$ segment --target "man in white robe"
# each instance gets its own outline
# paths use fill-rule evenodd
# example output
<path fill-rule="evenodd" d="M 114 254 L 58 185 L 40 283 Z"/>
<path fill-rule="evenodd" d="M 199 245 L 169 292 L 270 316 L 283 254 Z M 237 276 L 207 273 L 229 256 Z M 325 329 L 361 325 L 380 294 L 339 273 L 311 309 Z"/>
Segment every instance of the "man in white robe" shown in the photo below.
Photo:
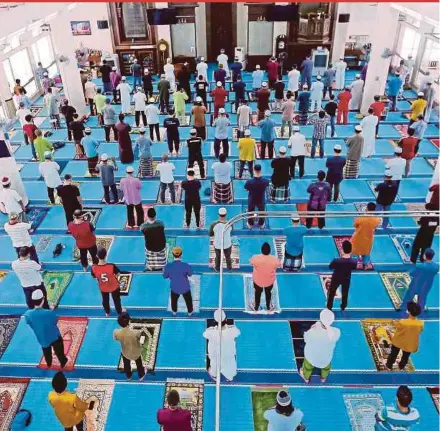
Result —
<path fill-rule="evenodd" d="M 409 55 L 407 60 L 404 63 L 408 70 L 407 73 L 407 85 L 409 85 L 411 81 L 412 76 L 414 67 L 415 65 L 415 60 L 411 57 L 413 56 Z"/>
<path fill-rule="evenodd" d="M 435 90 L 432 85 L 432 82 L 427 82 L 425 89 L 423 91 L 425 99 L 427 102 L 427 104 L 424 117 L 426 122 L 429 122 L 431 113 L 433 107 L 435 96 Z"/>
<path fill-rule="evenodd" d="M 230 73 L 228 65 L 228 57 L 225 53 L 225 50 L 221 48 L 220 53 L 217 58 L 218 65 L 222 64 L 223 66 L 223 68 L 226 72 L 226 77 L 228 78 L 230 75 Z"/>
<path fill-rule="evenodd" d="M 362 127 L 364 140 L 364 144 L 362 152 L 362 158 L 368 158 L 375 154 L 376 130 L 376 126 L 378 122 L 378 118 L 374 114 L 374 109 L 370 108 L 367 116 L 363 118 L 360 124 Z"/>
<path fill-rule="evenodd" d="M 292 69 L 288 74 L 288 90 L 295 94 L 295 99 L 298 95 L 299 87 L 300 71 L 298 70 L 297 69 L 297 64 L 293 65 Z"/>
<path fill-rule="evenodd" d="M 171 58 L 167 58 L 167 62 L 164 66 L 165 79 L 169 81 L 170 85 L 170 90 L 175 92 L 176 88 L 176 84 L 175 77 L 174 66 L 171 61 Z"/>
<path fill-rule="evenodd" d="M 227 325 L 226 316 L 223 310 L 216 310 L 214 313 L 214 320 L 222 327 L 221 332 L 221 338 L 222 342 L 221 351 L 220 373 L 229 381 L 233 380 L 237 373 L 236 346 L 236 338 L 240 336 L 240 330 L 234 325 Z M 208 341 L 208 354 L 210 361 L 209 375 L 215 379 L 217 375 L 217 357 L 220 340 L 218 326 L 210 327 L 204 331 L 203 335 Z"/>
<path fill-rule="evenodd" d="M 349 103 L 349 110 L 354 110 L 359 111 L 361 106 L 363 92 L 364 82 L 361 78 L 361 74 L 357 74 L 355 80 L 351 83 L 350 88 L 352 95 L 352 97 Z"/>
<path fill-rule="evenodd" d="M 310 92 L 311 94 L 311 112 L 320 111 L 322 108 L 322 102 L 324 85 L 322 82 L 322 78 L 318 75 L 316 79 L 318 80 L 314 82 L 313 81 Z"/>
<path fill-rule="evenodd" d="M 336 73 L 335 81 L 336 89 L 340 90 L 345 88 L 345 74 L 347 67 L 347 63 L 342 59 L 344 58 L 340 58 L 340 59 L 334 66 Z"/>
<path fill-rule="evenodd" d="M 130 86 L 126 81 L 126 77 L 122 76 L 120 84 L 117 86 L 117 90 L 120 92 L 121 106 L 121 113 L 126 114 L 130 114 L 131 112 L 131 92 L 132 90 Z"/>
<path fill-rule="evenodd" d="M 208 82 L 208 76 L 207 74 L 208 70 L 208 66 L 206 62 L 205 61 L 204 57 L 201 57 L 201 61 L 197 64 L 196 68 L 197 72 L 197 77 L 201 76 L 199 75 L 203 76 L 205 81 Z"/>

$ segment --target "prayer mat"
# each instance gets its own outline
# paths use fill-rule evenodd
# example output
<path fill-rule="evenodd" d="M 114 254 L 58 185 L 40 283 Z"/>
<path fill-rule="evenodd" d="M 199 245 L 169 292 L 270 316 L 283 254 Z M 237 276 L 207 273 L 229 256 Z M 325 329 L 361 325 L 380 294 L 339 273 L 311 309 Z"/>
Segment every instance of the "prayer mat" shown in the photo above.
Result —
<path fill-rule="evenodd" d="M 96 229 L 96 225 L 99 217 L 102 211 L 102 208 L 96 208 L 84 206 L 82 210 L 82 216 L 84 220 L 90 222 Z"/>
<path fill-rule="evenodd" d="M 415 236 L 416 235 L 408 234 L 392 234 L 390 236 L 401 258 L 404 263 L 409 263 L 410 261 L 411 252 Z"/>
<path fill-rule="evenodd" d="M 440 402 L 439 387 L 428 387 L 427 389 L 431 396 L 438 413 L 440 413 Z"/>
<path fill-rule="evenodd" d="M 175 246 L 176 248 L 177 238 L 175 237 L 169 237 L 167 238 L 166 239 L 167 258 L 168 261 L 172 261 L 174 260 L 174 256 L 172 254 L 172 250 Z"/>
<path fill-rule="evenodd" d="M 284 136 L 281 135 L 281 126 L 278 126 L 274 127 L 274 132 L 277 139 L 289 139 L 288 133 L 284 134 Z"/>
<path fill-rule="evenodd" d="M 381 411 L 385 405 L 381 393 L 348 393 L 343 395 L 344 401 L 350 421 L 352 431 L 371 431 L 375 429 L 376 419 L 376 413 Z"/>
<path fill-rule="evenodd" d="M 201 275 L 194 275 L 189 277 L 194 313 L 200 313 L 200 281 Z M 184 299 L 181 294 L 178 300 L 178 307 L 177 312 L 182 313 L 187 313 L 187 308 Z M 167 311 L 172 312 L 171 305 L 171 301 L 169 298 L 168 304 Z"/>
<path fill-rule="evenodd" d="M 120 203 L 123 202 L 123 193 L 121 188 L 120 187 L 120 183 L 116 183 L 117 192 L 118 198 L 118 202 L 116 203 Z M 113 195 L 111 191 L 111 189 L 109 193 L 110 195 L 110 202 L 114 201 L 113 200 Z M 103 204 L 107 204 L 106 203 L 104 196 L 103 196 L 101 200 L 102 205 Z"/>
<path fill-rule="evenodd" d="M 206 219 L 206 207 L 205 205 L 201 205 L 200 216 L 200 228 L 204 228 L 205 227 Z M 189 228 L 193 229 L 197 229 L 194 212 L 192 210 L 191 215 L 191 220 Z M 183 224 L 182 222 L 183 227 L 186 227 L 186 219 L 185 214 L 184 212 L 183 219 Z"/>
<path fill-rule="evenodd" d="M 125 296 L 129 294 L 130 289 L 133 275 L 130 273 L 120 273 L 117 277 L 117 278 L 119 282 L 120 294 Z"/>
<path fill-rule="evenodd" d="M 265 411 L 272 408 L 276 405 L 276 397 L 278 392 L 284 388 L 288 390 L 287 388 L 280 386 L 275 385 L 271 386 L 255 386 L 251 387 L 251 396 L 253 413 L 254 429 L 256 431 L 267 431 L 268 427 L 268 423 L 264 417 Z"/>
<path fill-rule="evenodd" d="M 86 331 L 88 323 L 88 318 L 82 317 L 59 317 L 58 322 L 58 327 L 61 333 L 64 343 L 64 352 L 68 360 L 66 366 L 62 370 L 57 357 L 53 353 L 53 361 L 51 369 L 70 371 L 74 369 L 75 362 L 79 353 Z M 48 369 L 44 356 L 43 356 L 37 368 Z"/>
<path fill-rule="evenodd" d="M 271 102 L 270 104 L 269 102 L 269 108 L 272 114 L 273 113 L 282 113 L 282 106 L 277 106 L 275 102 Z"/>
<path fill-rule="evenodd" d="M 303 321 L 289 321 L 292 339 L 293 348 L 294 352 L 294 357 L 298 370 L 302 367 L 304 359 L 304 350 L 305 346 L 304 337 L 304 333 L 308 331 L 315 322 L 316 321 L 312 321 L 305 320 Z M 313 375 L 320 375 L 320 370 L 314 369 Z"/>
<path fill-rule="evenodd" d="M 3 315 L 5 316 L 0 316 L 0 359 L 7 348 L 12 337 L 17 327 L 20 320 L 20 316 Z"/>
<path fill-rule="evenodd" d="M 162 322 L 162 319 L 131 318 L 129 325 L 129 328 L 140 333 L 141 335 L 141 352 L 142 362 L 145 368 L 146 372 L 153 373 L 155 368 L 157 353 Z M 123 363 L 121 355 L 117 368 L 119 371 L 123 371 Z M 131 361 L 132 372 L 137 370 L 135 361 Z"/>
<path fill-rule="evenodd" d="M 366 212 L 367 207 L 368 203 L 369 202 L 355 202 L 354 204 L 357 212 L 361 214 Z M 380 218 L 380 225 L 382 225 L 383 220 L 384 219 Z"/>
<path fill-rule="evenodd" d="M 31 107 L 30 108 L 30 112 L 32 116 L 36 117 L 41 112 L 42 108 L 43 107 L 37 106 L 33 106 Z"/>
<path fill-rule="evenodd" d="M 405 136 L 407 136 L 408 129 L 408 125 L 400 124 L 396 125 L 394 125 L 394 128 L 399 132 L 402 137 Z"/>
<path fill-rule="evenodd" d="M 16 145 L 17 144 L 10 144 L 10 150 L 13 155 L 21 146 L 20 144 Z"/>
<path fill-rule="evenodd" d="M 181 181 L 174 181 L 175 197 L 175 204 L 177 204 L 181 203 L 182 193 Z M 160 197 L 160 187 L 159 185 L 158 192 L 156 202 L 158 204 L 172 204 L 170 192 L 167 186 L 165 194 L 165 202 L 163 203 L 161 202 Z"/>
<path fill-rule="evenodd" d="M 440 148 L 440 139 L 430 139 L 430 142 L 438 148 Z"/>
<path fill-rule="evenodd" d="M 16 414 L 19 409 L 28 386 L 30 379 L 22 378 L 0 378 L 0 430 L 10 430 L 11 424 Z"/>
<path fill-rule="evenodd" d="M 210 202 L 216 204 L 226 204 L 233 203 L 234 201 L 233 180 L 228 184 L 222 184 L 211 181 L 211 187 Z"/>
<path fill-rule="evenodd" d="M 232 264 L 232 269 L 239 269 L 240 267 L 240 252 L 239 243 L 235 243 L 235 245 L 233 241 L 232 246 L 231 256 Z M 210 237 L 209 242 L 209 267 L 214 268 L 215 264 L 215 258 L 214 239 Z M 226 259 L 223 259 L 223 269 L 226 269 Z"/>
<path fill-rule="evenodd" d="M 347 240 L 351 242 L 351 237 L 349 236 L 343 236 L 335 235 L 337 236 L 333 236 L 334 241 L 338 251 L 338 252 L 341 257 L 343 253 L 342 247 L 342 243 L 346 240 Z M 363 265 L 362 260 L 360 256 L 358 256 L 357 267 L 356 269 L 363 269 Z M 367 270 L 374 270 L 374 268 L 371 262 L 367 265 Z"/>
<path fill-rule="evenodd" d="M 321 286 L 323 290 L 326 301 L 328 297 L 328 292 L 330 288 L 331 278 L 332 278 L 332 274 L 319 274 Z M 334 300 L 342 300 L 341 291 L 339 287 L 336 291 L 336 296 L 335 294 Z"/>
<path fill-rule="evenodd" d="M 159 172 L 157 171 L 157 167 L 160 162 L 161 161 L 154 161 L 153 159 L 152 164 L 153 176 L 159 177 Z"/>
<path fill-rule="evenodd" d="M 382 181 L 367 181 L 367 183 L 374 195 L 377 199 L 378 194 L 379 193 L 375 191 L 375 188 L 380 184 L 384 182 Z M 394 202 L 397 203 L 397 202 L 401 202 L 401 198 L 397 195 Z"/>
<path fill-rule="evenodd" d="M 426 211 L 425 204 L 423 203 L 407 203 L 405 205 L 408 211 L 412 212 L 425 211 Z M 418 223 L 420 216 L 414 216 L 413 218 L 416 223 Z"/>
<path fill-rule="evenodd" d="M 38 238 L 38 241 L 36 245 L 36 249 L 37 253 L 42 253 L 47 251 L 48 250 L 52 240 L 54 237 L 51 235 L 43 235 Z"/>
<path fill-rule="evenodd" d="M 1 283 L 8 273 L 7 271 L 0 271 L 0 283 Z"/>
<path fill-rule="evenodd" d="M 256 92 L 251 91 L 247 91 L 248 99 L 248 100 L 252 102 L 252 101 L 256 101 L 257 100 L 256 96 Z"/>
<path fill-rule="evenodd" d="M 142 178 L 154 177 L 155 173 L 155 167 L 157 167 L 158 162 L 156 162 L 156 164 L 154 168 L 153 167 L 153 163 L 154 163 L 151 157 L 149 158 L 145 158 L 141 157 L 139 160 L 139 165 L 137 177 Z"/>
<path fill-rule="evenodd" d="M 251 117 L 251 124 L 255 126 L 257 126 L 258 122 L 259 122 L 258 118 L 258 114 L 254 112 L 252 112 Z"/>
<path fill-rule="evenodd" d="M 197 179 L 200 180 L 202 179 L 200 172 L 200 168 L 197 162 L 198 161 L 195 161 L 192 168 L 189 168 L 187 165 L 187 170 L 191 169 L 194 171 L 196 180 Z M 208 168 L 208 164 L 206 160 L 203 160 L 204 169 L 205 173 L 205 179 L 207 174 Z"/>
<path fill-rule="evenodd" d="M 80 379 L 79 382 L 76 393 L 79 398 L 89 403 L 93 401 L 94 405 L 93 410 L 86 410 L 84 431 L 104 431 L 111 403 L 115 385 L 114 380 L 104 380 Z"/>
<path fill-rule="evenodd" d="M 238 142 L 239 140 L 239 129 L 237 127 L 233 127 L 235 128 L 232 128 L 232 141 L 234 142 Z"/>
<path fill-rule="evenodd" d="M 311 153 L 312 141 L 307 140 L 305 146 L 305 151 L 306 157 L 311 157 Z M 320 150 L 320 145 L 321 144 L 317 143 L 315 151 L 315 158 L 317 154 L 318 156 L 319 158 Z"/>
<path fill-rule="evenodd" d="M 257 160 L 258 159 L 262 159 L 261 146 L 261 142 L 257 142 L 255 148 L 255 152 Z M 265 159 L 269 159 L 269 150 L 268 145 L 266 145 L 265 158 Z M 273 158 L 276 158 L 277 154 L 275 146 L 274 147 L 273 154 Z"/>
<path fill-rule="evenodd" d="M 191 427 L 192 431 L 202 431 L 203 427 L 204 388 L 204 380 L 188 379 L 167 379 L 164 398 L 164 408 L 169 408 L 166 399 L 170 390 L 175 390 L 179 393 L 180 399 L 180 408 L 189 410 L 191 413 Z"/>
<path fill-rule="evenodd" d="M 385 363 L 391 351 L 391 340 L 395 330 L 395 325 L 393 319 L 364 319 L 361 323 L 366 339 L 371 351 L 376 367 L 378 371 L 390 371 L 385 367 Z M 410 359 L 404 371 L 412 372 L 416 371 L 410 357 Z M 400 351 L 392 371 L 399 371 L 398 364 L 400 361 L 402 352 Z"/>
<path fill-rule="evenodd" d="M 50 208 L 44 207 L 32 207 L 27 210 L 25 214 L 25 218 L 28 220 L 26 221 L 32 225 L 33 232 L 34 231 L 39 227 L 39 226 L 42 222 L 47 214 Z"/>
<path fill-rule="evenodd" d="M 214 142 L 211 142 L 210 155 L 211 157 L 215 157 Z M 224 144 L 220 143 L 220 149 L 219 154 L 223 154 L 224 153 L 223 149 L 223 145 Z M 231 155 L 231 145 L 229 145 L 229 158 Z"/>
<path fill-rule="evenodd" d="M 267 190 L 267 196 L 269 200 L 273 203 L 288 203 L 290 199 L 290 192 L 289 185 L 276 187 L 270 182 L 268 187 Z"/>
<path fill-rule="evenodd" d="M 385 272 L 380 274 L 382 281 L 392 302 L 395 309 L 399 311 L 404 297 L 409 287 L 411 280 L 411 278 L 408 273 L 402 272 Z"/>
<path fill-rule="evenodd" d="M 278 286 L 276 279 L 271 292 L 272 294 L 271 303 L 273 308 L 272 311 L 267 310 L 266 303 L 266 297 L 264 289 L 261 296 L 260 306 L 258 310 L 254 310 L 255 296 L 255 291 L 252 274 L 244 274 L 243 277 L 244 292 L 245 304 L 245 312 L 255 314 L 266 314 L 279 313 L 282 311 L 280 307 L 279 294 Z"/>
<path fill-rule="evenodd" d="M 105 248 L 107 251 L 107 256 L 109 253 L 112 245 L 114 241 L 115 236 L 96 236 L 96 244 L 98 248 Z M 73 260 L 77 262 L 81 261 L 80 260 L 80 252 L 77 246 L 75 246 L 73 253 Z M 88 255 L 88 261 L 89 265 L 92 265 L 93 263 L 91 259 L 89 252 Z"/>
<path fill-rule="evenodd" d="M 245 180 L 251 179 L 252 178 L 248 168 L 248 164 L 246 163 L 245 163 L 241 179 Z M 238 160 L 236 160 L 232 163 L 234 163 L 234 178 L 236 179 L 240 179 L 239 177 L 240 167 L 240 161 Z"/>
<path fill-rule="evenodd" d="M 61 298 L 69 284 L 73 276 L 72 272 L 51 271 L 49 272 L 44 272 L 43 277 L 43 281 L 47 291 L 47 297 L 49 305 L 54 307 L 58 306 Z"/>
<path fill-rule="evenodd" d="M 438 161 L 438 158 L 426 157 L 425 158 L 425 159 L 430 166 L 434 169 L 435 169 Z"/>

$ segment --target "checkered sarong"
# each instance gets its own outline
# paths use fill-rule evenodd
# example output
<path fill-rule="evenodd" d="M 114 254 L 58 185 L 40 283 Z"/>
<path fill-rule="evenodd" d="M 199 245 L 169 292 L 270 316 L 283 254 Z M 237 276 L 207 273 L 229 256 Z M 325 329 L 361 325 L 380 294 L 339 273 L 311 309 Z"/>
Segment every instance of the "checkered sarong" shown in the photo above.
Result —
<path fill-rule="evenodd" d="M 139 172 L 138 175 L 140 177 L 150 177 L 154 176 L 153 165 L 152 161 L 153 161 L 151 157 L 149 158 L 140 158 Z"/>
<path fill-rule="evenodd" d="M 161 271 L 166 264 L 167 262 L 167 247 L 162 250 L 157 252 L 150 251 L 146 249 L 145 248 L 146 262 L 146 269 L 150 271 Z"/>
<path fill-rule="evenodd" d="M 345 167 L 344 170 L 344 178 L 358 178 L 360 165 L 360 161 L 356 161 L 347 159 Z"/>
<path fill-rule="evenodd" d="M 228 184 L 222 184 L 213 182 L 212 185 L 212 201 L 216 203 L 220 203 L 227 204 L 232 203 L 234 199 L 233 196 L 233 190 L 232 181 Z"/>
<path fill-rule="evenodd" d="M 290 198 L 290 190 L 288 185 L 284 186 L 275 187 L 271 182 L 269 185 L 268 193 L 269 195 L 269 199 L 273 202 L 281 202 L 285 203 L 289 202 Z"/>

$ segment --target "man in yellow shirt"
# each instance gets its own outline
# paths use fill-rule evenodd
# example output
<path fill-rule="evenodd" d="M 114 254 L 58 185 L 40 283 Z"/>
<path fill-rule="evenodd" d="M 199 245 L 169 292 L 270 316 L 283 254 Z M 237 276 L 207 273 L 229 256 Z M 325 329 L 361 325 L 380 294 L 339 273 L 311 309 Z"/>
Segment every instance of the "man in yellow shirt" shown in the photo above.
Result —
<path fill-rule="evenodd" d="M 417 100 L 414 101 L 411 106 L 411 112 L 409 125 L 410 125 L 418 120 L 418 116 L 423 114 L 427 105 L 427 101 L 424 98 L 424 93 L 419 91 Z"/>
<path fill-rule="evenodd" d="M 36 139 L 34 141 L 34 145 L 38 160 L 41 162 L 45 162 L 45 157 L 44 155 L 46 151 L 51 152 L 53 151 L 53 147 L 49 140 L 43 137 L 42 131 L 38 129 L 35 132 Z"/>
<path fill-rule="evenodd" d="M 55 411 L 55 414 L 66 431 L 73 431 L 73 427 L 76 427 L 77 431 L 84 431 L 84 422 L 85 413 L 90 407 L 89 403 L 83 401 L 74 393 L 66 391 L 67 385 L 67 380 L 62 372 L 57 372 L 53 378 L 52 385 L 54 392 L 50 392 L 48 398 L 49 402 Z"/>
<path fill-rule="evenodd" d="M 106 100 L 107 96 L 105 96 L 102 92 L 101 88 L 97 88 L 97 93 L 93 98 L 94 103 L 96 108 L 96 112 L 98 117 L 98 123 L 103 126 L 103 119 L 102 114 L 106 104 Z"/>
<path fill-rule="evenodd" d="M 255 149 L 256 143 L 255 139 L 251 138 L 251 131 L 247 128 L 244 133 L 245 137 L 244 138 L 240 138 L 238 143 L 239 155 L 240 166 L 239 171 L 239 177 L 241 180 L 245 164 L 247 163 L 249 173 L 252 179 L 253 175 L 253 165 L 255 158 Z"/>
<path fill-rule="evenodd" d="M 419 338 L 424 326 L 424 322 L 417 319 L 421 312 L 421 308 L 419 304 L 411 301 L 407 305 L 409 317 L 396 322 L 396 330 L 391 341 L 392 345 L 390 354 L 385 365 L 391 371 L 400 351 L 402 351 L 402 356 L 398 365 L 400 370 L 403 370 L 407 364 L 411 353 L 417 352 L 419 347 Z"/>

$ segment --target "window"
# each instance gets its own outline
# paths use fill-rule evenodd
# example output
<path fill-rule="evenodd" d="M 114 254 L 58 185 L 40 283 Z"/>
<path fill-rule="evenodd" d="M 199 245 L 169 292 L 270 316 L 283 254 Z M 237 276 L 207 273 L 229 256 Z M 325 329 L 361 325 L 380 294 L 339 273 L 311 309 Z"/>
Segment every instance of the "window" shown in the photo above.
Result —
<path fill-rule="evenodd" d="M 34 56 L 35 62 L 42 62 L 43 67 L 47 67 L 51 66 L 54 61 L 55 61 L 54 54 L 50 38 L 51 37 L 47 36 L 40 39 L 32 45 L 32 52 Z"/>
<path fill-rule="evenodd" d="M 48 73 L 49 77 L 53 77 L 58 74 L 58 68 L 56 63 L 52 64 L 54 65 L 48 67 Z"/>
<path fill-rule="evenodd" d="M 15 79 L 20 79 L 22 84 L 22 85 L 26 85 L 30 80 L 34 78 L 32 68 L 30 62 L 28 53 L 26 49 L 23 49 L 10 57 L 9 60 L 11 68 L 13 74 Z"/>
<path fill-rule="evenodd" d="M 430 72 L 430 75 L 436 77 L 438 76 L 440 52 L 440 47 L 439 43 L 429 38 L 426 41 L 424 52 L 420 68 L 424 72 Z"/>
<path fill-rule="evenodd" d="M 402 41 L 399 54 L 403 59 L 407 59 L 410 54 L 414 59 L 416 56 L 421 37 L 417 30 L 409 27 L 405 26 L 403 30 L 403 34 Z"/>
<path fill-rule="evenodd" d="M 3 63 L 4 70 L 8 81 L 9 86 L 12 93 L 15 83 L 15 81 L 14 76 L 12 72 L 11 66 L 9 60 L 4 60 Z"/>
<path fill-rule="evenodd" d="M 248 55 L 272 55 L 273 43 L 273 22 L 259 21 L 249 21 Z"/>
<path fill-rule="evenodd" d="M 31 82 L 24 86 L 27 93 L 27 96 L 31 98 L 38 92 L 37 86 L 35 80 L 32 80 Z"/>

